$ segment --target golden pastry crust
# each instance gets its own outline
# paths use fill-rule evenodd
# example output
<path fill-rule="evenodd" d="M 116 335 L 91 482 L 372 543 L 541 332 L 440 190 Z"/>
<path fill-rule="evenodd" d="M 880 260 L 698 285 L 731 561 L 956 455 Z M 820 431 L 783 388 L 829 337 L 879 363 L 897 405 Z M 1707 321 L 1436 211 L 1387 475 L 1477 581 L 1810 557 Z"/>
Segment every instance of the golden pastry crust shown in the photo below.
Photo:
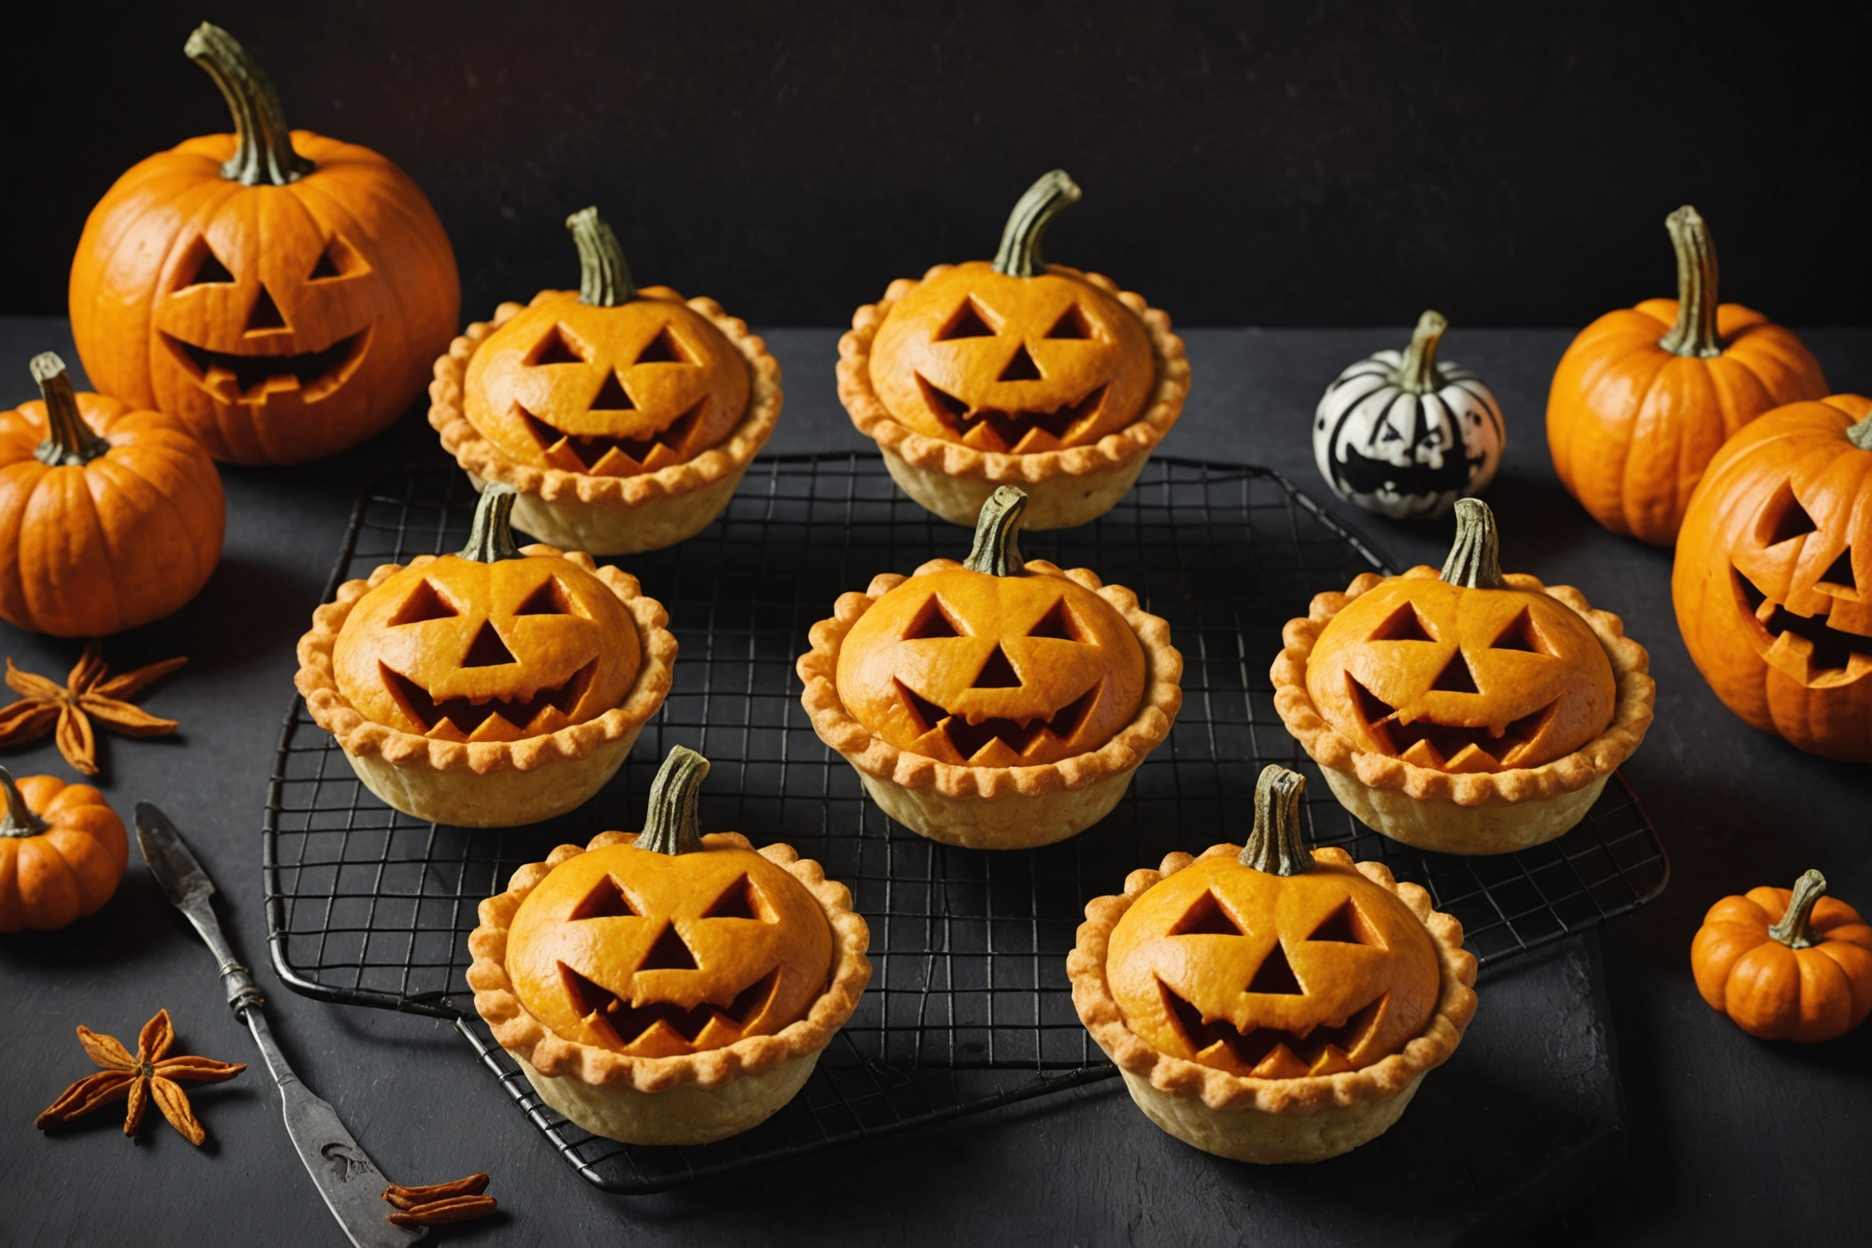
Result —
<path fill-rule="evenodd" d="M 1343 1109 L 1403 1093 L 1453 1054 L 1474 1014 L 1476 961 L 1462 946 L 1463 928 L 1453 916 L 1434 910 L 1428 893 L 1415 884 L 1399 883 L 1382 863 L 1354 862 L 1344 850 L 1329 848 L 1313 850 L 1315 861 L 1353 867 L 1366 878 L 1396 894 L 1425 925 L 1436 949 L 1442 979 L 1434 1013 L 1421 1031 L 1395 1053 L 1365 1067 L 1336 1074 L 1282 1079 L 1265 1079 L 1239 1075 L 1160 1052 L 1130 1030 L 1108 984 L 1106 968 L 1109 943 L 1116 924 L 1145 891 L 1198 859 L 1180 851 L 1167 855 L 1157 870 L 1139 869 L 1128 875 L 1122 895 L 1098 897 L 1088 903 L 1067 965 L 1075 1007 L 1088 1032 L 1122 1072 L 1160 1092 L 1201 1103 L 1214 1111 L 1250 1109 L 1266 1114 L 1306 1114 Z M 1240 845 L 1219 844 L 1206 849 L 1201 857 L 1240 854 Z"/>
<path fill-rule="evenodd" d="M 403 569 L 403 565 L 381 564 L 368 579 L 353 579 L 340 585 L 332 601 L 315 609 L 312 628 L 298 640 L 295 682 L 315 723 L 332 734 L 350 757 L 380 758 L 393 766 L 485 774 L 505 770 L 529 771 L 554 761 L 583 759 L 606 746 L 634 736 L 662 704 L 671 686 L 678 642 L 667 628 L 668 615 L 660 603 L 642 594 L 638 580 L 614 567 L 599 567 L 585 552 L 564 552 L 548 545 L 523 546 L 522 555 L 560 557 L 597 576 L 625 606 L 638 632 L 642 656 L 641 668 L 622 702 L 594 718 L 547 733 L 505 742 L 454 742 L 438 740 L 366 719 L 338 691 L 332 665 L 333 647 L 354 606 L 366 593 Z M 427 555 L 414 558 L 408 566 L 421 567 L 437 557 Z"/>
<path fill-rule="evenodd" d="M 1375 573 L 1362 573 L 1342 592 L 1324 592 L 1313 597 L 1308 616 L 1290 620 L 1283 629 L 1284 647 L 1270 669 L 1277 710 L 1288 730 L 1324 769 L 1352 774 L 1368 788 L 1399 793 L 1417 801 L 1445 801 L 1464 808 L 1554 798 L 1603 783 L 1639 746 L 1654 716 L 1655 690 L 1645 649 L 1624 635 L 1622 619 L 1611 612 L 1593 609 L 1584 595 L 1571 586 L 1547 587 L 1530 574 L 1507 574 L 1509 588 L 1546 593 L 1580 614 L 1604 648 L 1613 670 L 1617 698 L 1612 721 L 1602 733 L 1573 752 L 1534 768 L 1513 768 L 1491 773 L 1449 773 L 1364 749 L 1322 718 L 1306 687 L 1306 669 L 1313 647 L 1326 623 L 1354 599 L 1386 580 Z M 1402 574 L 1408 577 L 1437 577 L 1438 570 L 1422 565 Z"/>
<path fill-rule="evenodd" d="M 1050 562 L 1035 560 L 1025 563 L 1028 573 L 1062 576 L 1099 595 L 1122 615 L 1145 651 L 1147 681 L 1141 706 L 1128 723 L 1097 749 L 1053 763 L 1028 766 L 986 767 L 952 764 L 900 749 L 876 735 L 847 710 L 836 688 L 839 649 L 852 627 L 879 598 L 908 579 L 898 574 L 876 575 L 864 593 L 845 593 L 837 599 L 833 617 L 815 623 L 809 634 L 812 649 L 798 659 L 796 669 L 803 685 L 802 702 L 820 739 L 837 751 L 865 777 L 888 781 L 913 791 L 932 791 L 946 798 L 997 798 L 1016 794 L 1028 797 L 1067 790 L 1082 790 L 1104 778 L 1129 773 L 1166 738 L 1181 706 L 1182 657 L 1171 643 L 1168 622 L 1144 610 L 1132 590 L 1103 583 L 1087 569 L 1062 570 Z M 917 568 L 915 576 L 959 568 L 957 561 L 937 558 Z"/>
<path fill-rule="evenodd" d="M 697 297 L 684 302 L 715 325 L 749 364 L 750 392 L 745 414 L 722 441 L 680 464 L 630 476 L 599 476 L 514 463 L 472 425 L 465 412 L 462 395 L 468 362 L 480 344 L 526 306 L 512 301 L 499 304 L 490 322 L 473 322 L 435 362 L 428 419 L 444 446 L 473 478 L 511 484 L 524 495 L 535 495 L 548 502 L 574 502 L 628 509 L 695 492 L 741 475 L 773 433 L 783 401 L 779 365 L 762 340 L 712 299 Z"/>
<path fill-rule="evenodd" d="M 775 1033 L 743 1038 L 721 1048 L 666 1057 L 630 1057 L 612 1050 L 567 1040 L 552 1032 L 519 1001 L 505 964 L 508 934 L 519 905 L 553 868 L 585 851 L 635 841 L 635 835 L 610 830 L 593 838 L 585 848 L 561 844 L 542 862 L 530 863 L 516 870 L 506 890 L 479 903 L 479 924 L 468 940 L 474 960 L 467 973 L 477 1011 L 502 1047 L 543 1077 L 573 1080 L 581 1085 L 657 1093 L 692 1085 L 712 1089 L 740 1076 L 760 1074 L 807 1055 L 816 1055 L 851 1017 L 870 978 L 868 925 L 853 909 L 847 886 L 826 878 L 820 864 L 777 842 L 755 851 L 796 877 L 821 906 L 833 933 L 835 953 L 830 980 L 804 1016 Z M 734 833 L 712 835 L 751 850 L 746 838 Z"/>
<path fill-rule="evenodd" d="M 917 279 L 896 279 L 877 303 L 862 305 L 854 312 L 852 327 L 839 341 L 838 393 L 856 428 L 904 463 L 951 477 L 979 478 L 990 484 L 1035 485 L 1061 476 L 1082 477 L 1148 455 L 1177 421 L 1189 389 L 1190 373 L 1184 342 L 1171 330 L 1169 316 L 1102 274 L 1072 270 L 1072 274 L 1119 300 L 1143 322 L 1151 347 L 1157 373 L 1140 415 L 1131 424 L 1091 445 L 1026 454 L 987 452 L 913 431 L 895 419 L 877 394 L 870 378 L 871 347 L 880 326 L 898 301 L 917 285 Z M 922 281 L 947 272 L 954 266 L 945 264 L 929 268 Z M 968 506 L 966 520 L 973 522 L 973 508 Z"/>

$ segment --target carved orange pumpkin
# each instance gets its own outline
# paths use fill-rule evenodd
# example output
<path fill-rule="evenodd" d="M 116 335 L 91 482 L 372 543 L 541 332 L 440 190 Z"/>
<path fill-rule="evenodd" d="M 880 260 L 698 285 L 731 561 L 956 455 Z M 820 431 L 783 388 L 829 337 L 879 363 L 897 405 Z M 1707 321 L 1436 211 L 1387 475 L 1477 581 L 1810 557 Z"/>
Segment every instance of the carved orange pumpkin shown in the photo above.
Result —
<path fill-rule="evenodd" d="M 965 563 L 921 572 L 885 593 L 853 627 L 839 652 L 835 687 L 852 716 L 890 744 L 940 761 L 991 767 L 1052 763 L 1098 748 L 1132 720 L 1143 696 L 1146 672 L 1143 650 L 1123 616 L 1102 598 L 1046 565 L 1027 565 L 1015 542 L 1025 494 L 1004 485 L 983 506 L 972 552 Z"/>
<path fill-rule="evenodd" d="M 342 450 L 386 428 L 423 391 L 434 357 L 445 348 L 458 317 L 459 282 L 448 240 L 424 195 L 397 167 L 365 148 L 286 127 L 272 82 L 225 31 L 205 23 L 189 39 L 185 51 L 215 79 L 233 112 L 236 134 L 194 138 L 132 167 L 106 194 L 86 223 L 69 279 L 72 330 L 88 376 L 102 392 L 175 416 L 216 458 L 244 463 L 294 463 Z"/>
<path fill-rule="evenodd" d="M 1677 622 L 1692 659 L 1723 703 L 1749 723 L 1818 755 L 1854 761 L 1872 761 L 1872 401 L 1852 394 L 1779 408 L 1747 426 L 1722 448 L 1693 497 L 1678 544 L 1672 583 Z"/>
<path fill-rule="evenodd" d="M 710 764 L 700 754 L 680 746 L 672 750 L 651 788 L 646 829 L 631 842 L 595 848 L 558 864 L 532 891 L 514 914 L 505 963 L 520 1002 L 550 1030 L 565 1039 L 640 1057 L 662 1057 L 720 1048 L 747 1036 L 772 1034 L 804 1016 L 827 986 L 834 953 L 833 935 L 821 906 L 803 884 L 736 834 L 699 834 L 696 794 Z"/>
<path fill-rule="evenodd" d="M 515 495 L 511 487 L 490 484 L 481 497 L 468 546 L 458 555 L 415 561 L 362 596 L 348 615 L 332 653 L 337 690 L 354 709 L 371 721 L 446 741 L 513 741 L 589 720 L 619 704 L 635 679 L 643 658 L 635 624 L 619 598 L 593 574 L 551 553 L 526 554 L 515 548 L 508 519 Z"/>
<path fill-rule="evenodd" d="M 994 262 L 972 261 L 932 272 L 896 303 L 877 333 L 869 361 L 873 388 L 893 417 L 912 430 L 986 451 L 1030 453 L 1091 444 L 1137 419 L 1153 386 L 1156 366 L 1144 323 L 1109 291 L 1067 266 L 1043 264 L 1039 255 L 1043 231 L 1059 211 L 1080 197 L 1079 187 L 1061 170 L 1045 174 L 1019 201 L 1009 219 Z"/>
<path fill-rule="evenodd" d="M 743 416 L 751 389 L 747 362 L 717 327 L 666 287 L 634 288 L 615 235 L 592 207 L 567 219 L 581 257 L 581 290 L 542 292 L 477 348 L 464 377 L 464 411 L 473 426 L 517 463 L 600 476 L 630 476 L 685 462 L 722 440 Z"/>
<path fill-rule="evenodd" d="M 1358 596 L 1323 628 L 1306 665 L 1306 689 L 1327 722 L 1367 749 L 1449 772 L 1487 772 L 1540 765 L 1570 753 L 1600 734 L 1612 720 L 1615 701 L 1614 672 L 1602 646 L 1584 620 L 1563 602 L 1501 574 L 1494 516 L 1478 499 L 1457 502 L 1457 537 L 1440 576 L 1423 567 L 1391 578 Z"/>
<path fill-rule="evenodd" d="M 25 930 L 55 931 L 99 910 L 115 893 L 127 865 L 127 840 L 124 825 L 96 788 L 85 784 L 68 785 L 51 775 L 24 776 L 16 784 L 6 769 L 0 767 L 0 793 L 6 808 L 0 815 L 0 934 Z"/>
<path fill-rule="evenodd" d="M 1304 780 L 1296 773 L 1270 765 L 1256 784 L 1254 828 L 1240 856 L 1204 856 L 1148 889 L 1113 928 L 1106 965 L 1110 990 L 1131 1030 L 1161 1052 L 1241 1075 L 1272 1079 L 1327 1075 L 1364 1068 L 1396 1052 L 1423 1029 L 1438 1003 L 1441 981 L 1438 956 L 1424 923 L 1391 891 L 1358 873 L 1342 850 L 1307 852 L 1300 835 Z"/>

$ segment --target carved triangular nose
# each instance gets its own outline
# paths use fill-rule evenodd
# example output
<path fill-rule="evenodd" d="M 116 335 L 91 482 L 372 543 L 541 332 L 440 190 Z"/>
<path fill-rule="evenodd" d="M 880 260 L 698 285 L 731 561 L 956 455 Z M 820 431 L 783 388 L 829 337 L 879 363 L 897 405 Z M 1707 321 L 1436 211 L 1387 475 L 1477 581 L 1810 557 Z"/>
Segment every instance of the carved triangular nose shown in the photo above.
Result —
<path fill-rule="evenodd" d="M 1021 679 L 1000 645 L 998 643 L 972 683 L 972 688 L 1017 688 L 1022 684 Z"/>
<path fill-rule="evenodd" d="M 500 665 L 516 662 L 515 657 L 503 641 L 490 621 L 484 620 L 460 665 L 465 668 Z"/>
<path fill-rule="evenodd" d="M 608 371 L 603 384 L 590 405 L 590 410 L 618 411 L 635 410 L 635 405 L 621 385 L 615 373 Z"/>
<path fill-rule="evenodd" d="M 636 971 L 661 970 L 694 970 L 699 968 L 691 950 L 673 923 L 668 923 L 637 967 Z"/>
<path fill-rule="evenodd" d="M 281 312 L 264 283 L 262 283 L 257 296 L 250 310 L 246 324 L 246 332 L 275 330 L 287 328 L 286 322 Z"/>
<path fill-rule="evenodd" d="M 1041 380 L 1042 375 L 1026 346 L 1023 342 L 1018 346 L 1014 355 L 1001 372 L 997 380 L 1006 381 Z"/>

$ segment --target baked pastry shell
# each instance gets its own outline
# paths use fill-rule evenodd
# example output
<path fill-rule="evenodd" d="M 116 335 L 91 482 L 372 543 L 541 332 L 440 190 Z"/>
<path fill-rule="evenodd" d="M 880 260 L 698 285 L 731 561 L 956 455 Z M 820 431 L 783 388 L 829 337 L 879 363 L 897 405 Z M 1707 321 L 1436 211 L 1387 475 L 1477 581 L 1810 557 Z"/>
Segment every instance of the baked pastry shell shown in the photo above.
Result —
<path fill-rule="evenodd" d="M 1110 989 L 1105 969 L 1112 932 L 1137 899 L 1158 882 L 1198 860 L 1181 850 L 1166 856 L 1157 870 L 1138 869 L 1127 877 L 1122 895 L 1098 897 L 1088 903 L 1067 965 L 1075 1008 L 1088 1032 L 1120 1070 L 1137 1106 L 1160 1128 L 1195 1147 L 1220 1156 L 1262 1163 L 1308 1162 L 1339 1155 L 1385 1131 L 1401 1114 L 1426 1074 L 1448 1060 L 1461 1041 L 1476 1008 L 1476 959 L 1462 947 L 1463 931 L 1458 919 L 1433 909 L 1429 894 L 1416 884 L 1400 883 L 1382 863 L 1355 862 L 1338 847 L 1313 850 L 1316 861 L 1349 867 L 1397 895 L 1428 929 L 1438 958 L 1441 984 L 1435 1011 L 1422 1030 L 1395 1053 L 1361 1069 L 1329 1075 L 1272 1080 L 1239 1075 L 1163 1053 L 1132 1031 Z M 1240 854 L 1239 844 L 1210 846 L 1200 857 Z"/>
<path fill-rule="evenodd" d="M 636 840 L 635 835 L 608 830 L 584 846 L 560 845 L 544 860 L 516 869 L 506 890 L 479 903 L 479 924 L 468 940 L 474 959 L 467 974 L 477 1012 L 545 1100 L 588 1131 L 631 1144 L 697 1144 L 715 1141 L 749 1129 L 780 1109 L 802 1087 L 823 1050 L 854 1012 L 871 975 L 868 925 L 853 909 L 846 885 L 827 879 L 820 864 L 777 842 L 756 851 L 794 876 L 820 904 L 832 931 L 835 956 L 829 983 L 804 1016 L 773 1034 L 747 1037 L 719 1049 L 666 1057 L 637 1057 L 562 1038 L 533 1016 L 519 999 L 505 965 L 509 931 L 521 903 L 554 867 L 584 852 Z M 745 836 L 719 832 L 710 840 L 752 850 Z"/>
<path fill-rule="evenodd" d="M 1090 445 L 1026 454 L 988 452 L 914 431 L 891 416 L 870 379 L 871 350 L 878 330 L 895 305 L 919 283 L 953 269 L 952 265 L 932 266 L 921 279 L 897 279 L 877 303 L 861 305 L 853 314 L 852 328 L 839 339 L 838 394 L 856 428 L 877 443 L 892 477 L 911 498 L 941 518 L 966 527 L 974 526 L 981 505 L 999 484 L 1018 485 L 1030 494 L 1022 526 L 1034 530 L 1074 527 L 1105 513 L 1129 490 L 1153 451 L 1177 420 L 1189 390 L 1190 371 L 1184 342 L 1172 331 L 1168 315 L 1100 273 L 1072 271 L 1074 275 L 1103 290 L 1136 314 L 1145 328 L 1155 363 L 1155 380 L 1138 417 L 1129 425 Z"/>
<path fill-rule="evenodd" d="M 434 364 L 428 419 L 446 449 L 477 484 L 492 480 L 512 485 L 518 491 L 513 514 L 514 526 L 548 543 L 605 555 L 636 553 L 672 546 L 706 527 L 728 503 L 746 470 L 775 429 L 783 400 L 779 365 L 761 338 L 712 299 L 696 298 L 684 302 L 718 328 L 750 366 L 750 388 L 746 412 L 722 441 L 682 463 L 627 477 L 600 476 L 516 463 L 476 429 L 465 413 L 463 390 L 469 361 L 482 342 L 527 306 L 513 301 L 499 304 L 490 321 L 471 323 Z"/>
<path fill-rule="evenodd" d="M 1546 593 L 1578 613 L 1601 644 L 1614 671 L 1615 699 L 1613 719 L 1603 732 L 1572 753 L 1533 768 L 1515 768 L 1489 773 L 1448 773 L 1366 749 L 1324 720 L 1306 687 L 1306 666 L 1319 636 L 1329 621 L 1355 599 L 1387 579 L 1375 573 L 1362 573 L 1344 591 L 1316 594 L 1306 616 L 1290 620 L 1283 629 L 1284 647 L 1270 669 L 1276 708 L 1287 729 L 1320 767 L 1336 797 L 1355 818 L 1396 841 L 1436 852 L 1471 855 L 1504 853 L 1540 844 L 1564 834 L 1583 819 L 1617 768 L 1637 749 L 1653 719 L 1656 692 L 1644 647 L 1625 636 L 1622 620 L 1614 613 L 1592 608 L 1585 595 L 1571 586 L 1546 586 L 1529 574 L 1508 574 L 1505 579 L 1511 588 Z M 1435 577 L 1438 570 L 1422 565 L 1402 574 L 1407 577 Z"/>
<path fill-rule="evenodd" d="M 332 652 L 346 620 L 361 597 L 403 569 L 403 564 L 382 564 L 367 578 L 343 582 L 331 601 L 314 610 L 312 628 L 298 640 L 296 684 L 315 723 L 335 737 L 361 782 L 389 806 L 417 819 L 471 827 L 519 826 L 564 814 L 590 798 L 619 769 L 647 719 L 662 705 L 671 686 L 677 645 L 661 603 L 644 595 L 636 578 L 613 567 L 599 566 L 585 553 L 529 544 L 522 554 L 563 558 L 597 577 L 624 605 L 638 633 L 642 660 L 637 676 L 621 703 L 596 717 L 552 732 L 505 742 L 454 742 L 437 740 L 365 718 L 337 689 Z M 424 554 L 407 566 L 422 567 L 437 557 Z"/>
<path fill-rule="evenodd" d="M 1099 595 L 1123 616 L 1144 649 L 1147 679 L 1142 702 L 1134 717 L 1100 748 L 1047 765 L 986 767 L 953 764 L 908 751 L 881 739 L 849 712 L 836 688 L 839 649 L 856 622 L 884 595 L 909 579 L 899 574 L 878 574 L 864 593 L 845 593 L 836 600 L 833 617 L 815 623 L 809 633 L 811 649 L 797 660 L 796 669 L 803 686 L 802 702 L 818 736 L 856 769 L 867 791 L 887 814 L 919 834 L 939 842 L 980 849 L 1026 849 L 1070 838 L 1105 817 L 1121 798 L 1138 766 L 1168 735 L 1181 706 L 1182 657 L 1171 643 L 1168 622 L 1144 610 L 1132 590 L 1104 583 L 1088 569 L 1062 570 L 1048 561 L 1034 560 L 1025 563 L 1028 574 L 1061 576 Z M 940 558 L 919 566 L 916 576 L 960 567 L 959 563 Z"/>

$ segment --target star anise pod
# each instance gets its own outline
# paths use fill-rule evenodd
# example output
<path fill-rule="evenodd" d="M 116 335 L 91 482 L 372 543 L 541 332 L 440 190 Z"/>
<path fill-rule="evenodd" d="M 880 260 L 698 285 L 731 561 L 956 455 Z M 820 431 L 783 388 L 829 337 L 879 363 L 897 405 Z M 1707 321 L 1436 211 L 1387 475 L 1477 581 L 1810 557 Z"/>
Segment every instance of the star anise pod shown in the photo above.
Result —
<path fill-rule="evenodd" d="M 178 721 L 152 716 L 129 701 L 155 681 L 186 664 L 186 657 L 176 657 L 111 677 L 96 642 L 88 643 L 63 687 L 48 678 L 19 669 L 7 658 L 5 683 L 22 696 L 0 709 L 0 747 L 27 744 L 55 729 L 55 742 L 68 764 L 86 776 L 96 776 L 99 771 L 93 721 L 111 731 L 131 737 L 153 737 L 171 734 L 179 727 Z"/>
<path fill-rule="evenodd" d="M 127 1097 L 127 1110 L 123 1131 L 128 1136 L 135 1136 L 148 1101 L 153 1098 L 166 1120 L 194 1145 L 201 1146 L 207 1135 L 195 1117 L 180 1084 L 184 1082 L 212 1083 L 231 1079 L 246 1069 L 246 1065 L 193 1056 L 167 1056 L 175 1038 L 168 1010 L 163 1009 L 142 1028 L 134 1057 L 116 1038 L 79 1026 L 75 1032 L 87 1055 L 101 1070 L 74 1083 L 36 1117 L 35 1125 L 45 1131 L 65 1126 L 101 1107 Z"/>

